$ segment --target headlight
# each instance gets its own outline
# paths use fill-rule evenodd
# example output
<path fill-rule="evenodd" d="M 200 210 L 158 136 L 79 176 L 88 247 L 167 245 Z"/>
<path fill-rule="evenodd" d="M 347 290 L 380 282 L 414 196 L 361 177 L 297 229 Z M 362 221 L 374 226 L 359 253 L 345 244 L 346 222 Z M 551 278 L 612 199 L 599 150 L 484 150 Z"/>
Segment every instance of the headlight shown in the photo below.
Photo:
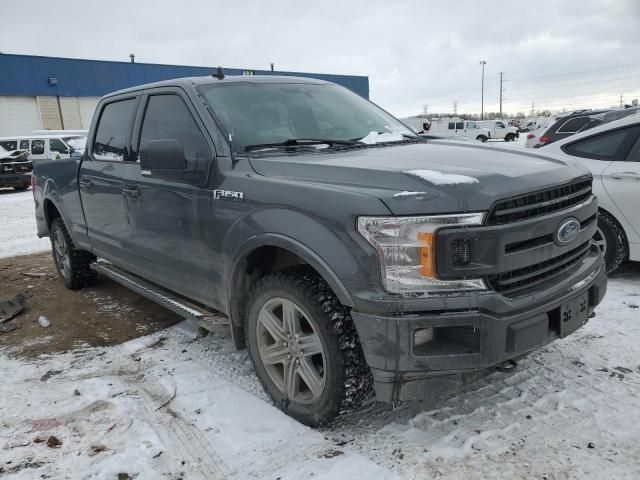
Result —
<path fill-rule="evenodd" d="M 484 213 L 472 213 L 470 214 L 404 217 L 358 217 L 358 230 L 376 249 L 380 257 L 383 284 L 386 290 L 393 293 L 407 294 L 412 293 L 436 293 L 487 289 L 482 279 L 443 281 L 435 278 L 435 238 L 437 229 L 446 226 L 482 225 Z"/>

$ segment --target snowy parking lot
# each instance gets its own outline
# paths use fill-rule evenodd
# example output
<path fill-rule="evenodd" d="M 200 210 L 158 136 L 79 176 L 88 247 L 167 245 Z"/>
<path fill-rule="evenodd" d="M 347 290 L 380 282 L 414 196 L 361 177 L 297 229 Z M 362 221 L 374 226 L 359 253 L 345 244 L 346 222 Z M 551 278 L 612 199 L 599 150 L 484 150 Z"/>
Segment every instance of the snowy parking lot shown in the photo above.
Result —
<path fill-rule="evenodd" d="M 80 342 L 62 351 L 44 348 L 43 353 L 26 355 L 36 345 L 54 344 L 56 322 L 64 320 L 50 315 L 52 326 L 35 337 L 12 343 L 0 333 L 0 476 L 13 479 L 55 478 L 90 479 L 313 479 L 540 478 L 640 479 L 640 462 L 637 427 L 640 418 L 640 264 L 629 264 L 610 280 L 607 296 L 587 325 L 568 338 L 556 342 L 522 360 L 515 372 L 497 372 L 433 403 L 409 402 L 394 406 L 370 402 L 363 409 L 321 430 L 312 430 L 285 416 L 271 404 L 254 374 L 246 351 L 237 352 L 225 331 L 199 339 L 188 321 L 129 341 Z M 35 237 L 32 193 L 0 190 L 0 258 L 48 250 L 49 242 Z M 104 309 L 117 322 L 126 317 L 143 330 L 150 311 L 147 306 L 117 304 Z M 69 298 L 105 305 L 104 289 L 97 288 L 89 293 L 63 291 Z M 0 283 L 0 294 L 10 287 Z M 15 268 L 5 261 L 5 269 Z"/>

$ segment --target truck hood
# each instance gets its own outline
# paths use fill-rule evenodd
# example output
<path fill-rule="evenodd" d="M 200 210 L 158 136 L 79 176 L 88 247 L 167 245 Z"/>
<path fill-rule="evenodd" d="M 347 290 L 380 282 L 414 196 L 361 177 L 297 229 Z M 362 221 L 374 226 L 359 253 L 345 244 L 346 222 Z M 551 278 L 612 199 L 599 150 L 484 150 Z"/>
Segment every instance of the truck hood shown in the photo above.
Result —
<path fill-rule="evenodd" d="M 538 190 L 590 176 L 588 170 L 564 162 L 558 158 L 509 149 L 470 144 L 436 141 L 427 143 L 397 145 L 299 155 L 264 156 L 249 158 L 253 169 L 260 175 L 316 184 L 322 184 L 345 190 L 377 197 L 396 215 L 410 215 L 489 210 L 495 201 L 513 196 Z"/>

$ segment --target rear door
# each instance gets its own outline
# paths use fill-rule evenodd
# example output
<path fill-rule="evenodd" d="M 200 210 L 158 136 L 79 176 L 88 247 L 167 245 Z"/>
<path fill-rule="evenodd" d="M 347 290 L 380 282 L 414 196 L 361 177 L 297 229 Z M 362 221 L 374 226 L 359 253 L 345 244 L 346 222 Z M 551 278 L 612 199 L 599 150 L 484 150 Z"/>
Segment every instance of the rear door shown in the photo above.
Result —
<path fill-rule="evenodd" d="M 92 136 L 89 140 L 86 153 L 82 162 L 79 174 L 79 187 L 89 238 L 96 253 L 116 263 L 122 263 L 125 258 L 122 242 L 127 234 L 127 225 L 124 206 L 123 190 L 124 184 L 125 162 L 132 160 L 130 141 L 131 131 L 139 100 L 136 96 L 104 102 L 100 107 L 100 114 Z"/>
<path fill-rule="evenodd" d="M 214 155 L 214 148 L 198 115 L 190 101 L 177 87 L 152 91 L 144 100 L 139 129 L 138 152 L 142 151 L 149 142 L 168 140 L 177 141 L 182 147 L 187 166 L 184 172 L 176 172 L 175 178 L 170 178 L 141 169 L 139 163 L 130 166 L 125 187 L 125 199 L 130 232 L 128 238 L 130 261 L 133 271 L 154 282 L 190 297 L 210 300 L 215 295 L 214 282 L 219 282 L 220 266 L 214 257 L 213 246 L 208 236 L 215 234 L 210 198 L 211 193 L 207 186 Z"/>
<path fill-rule="evenodd" d="M 622 154 L 609 164 L 604 173 L 603 180 L 608 193 L 612 198 L 618 208 L 633 227 L 636 235 L 640 236 L 640 127 L 636 127 L 630 130 L 630 137 L 627 143 L 629 147 Z"/>

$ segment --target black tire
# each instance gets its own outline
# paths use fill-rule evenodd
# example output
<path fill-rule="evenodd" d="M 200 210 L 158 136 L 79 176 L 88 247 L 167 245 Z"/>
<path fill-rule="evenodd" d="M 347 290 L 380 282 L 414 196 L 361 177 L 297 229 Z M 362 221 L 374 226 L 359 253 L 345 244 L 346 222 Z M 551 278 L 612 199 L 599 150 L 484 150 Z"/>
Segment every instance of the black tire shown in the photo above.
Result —
<path fill-rule="evenodd" d="M 18 186 L 14 186 L 13 188 L 17 191 L 26 191 L 30 186 L 30 184 L 29 183 Z"/>
<path fill-rule="evenodd" d="M 476 137 L 476 140 L 478 140 L 484 143 L 488 140 L 488 139 L 489 138 L 484 135 L 480 135 Z"/>
<path fill-rule="evenodd" d="M 603 252 L 606 265 L 606 269 L 607 273 L 613 273 L 628 257 L 628 249 L 626 236 L 622 228 L 615 219 L 609 213 L 599 210 L 597 219 L 598 223 L 598 230 L 594 236 L 594 240 L 599 246 Z"/>
<path fill-rule="evenodd" d="M 57 272 L 63 281 L 66 288 L 71 289 L 79 289 L 94 285 L 97 277 L 96 272 L 90 268 L 90 264 L 97 258 L 89 252 L 82 250 L 76 248 L 70 236 L 66 227 L 60 218 L 53 219 L 50 229 L 50 235 L 52 246 L 52 253 Z M 59 242 L 63 242 L 63 249 L 65 253 L 65 257 L 63 261 L 60 253 Z"/>
<path fill-rule="evenodd" d="M 373 382 L 348 308 L 342 306 L 328 285 L 316 274 L 308 269 L 296 268 L 266 276 L 256 283 L 249 296 L 250 300 L 247 311 L 245 330 L 250 355 L 257 374 L 266 391 L 280 409 L 303 424 L 315 427 L 328 423 L 337 416 L 353 410 L 371 395 Z M 268 302 L 273 300 L 284 299 L 291 301 L 304 312 L 313 322 L 314 331 L 320 338 L 326 360 L 323 370 L 324 383 L 318 398 L 310 403 L 302 403 L 289 399 L 271 378 L 261 358 L 258 346 L 258 315 Z"/>
<path fill-rule="evenodd" d="M 514 141 L 515 139 L 515 135 L 512 133 L 510 133 L 506 135 L 505 140 L 507 142 Z"/>

